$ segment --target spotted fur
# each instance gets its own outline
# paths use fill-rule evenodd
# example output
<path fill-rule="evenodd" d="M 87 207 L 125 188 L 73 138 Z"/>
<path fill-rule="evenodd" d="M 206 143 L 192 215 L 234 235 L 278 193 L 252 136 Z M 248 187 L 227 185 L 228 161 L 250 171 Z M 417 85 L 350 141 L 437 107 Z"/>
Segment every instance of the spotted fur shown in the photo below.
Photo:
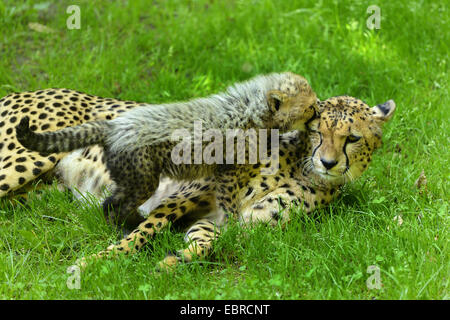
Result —
<path fill-rule="evenodd" d="M 0 198 L 14 191 L 24 187 L 37 178 L 52 170 L 58 162 L 64 157 L 67 153 L 43 154 L 23 147 L 16 137 L 15 128 L 24 117 L 28 117 L 31 131 L 37 133 L 53 131 L 82 124 L 90 121 L 109 120 L 128 110 L 141 104 L 131 101 L 124 101 L 108 98 L 104 98 L 67 89 L 46 89 L 44 90 L 12 93 L 0 99 Z"/>
<path fill-rule="evenodd" d="M 189 182 L 178 182 L 163 177 L 154 196 L 147 200 L 138 210 L 148 219 L 127 237 L 94 257 L 110 257 L 119 252 L 130 253 L 140 249 L 157 232 L 163 229 L 170 222 L 188 227 L 185 239 L 189 244 L 186 248 L 169 255 L 158 264 L 159 268 L 170 268 L 181 262 L 190 262 L 196 255 L 200 258 L 206 256 L 225 226 L 228 214 L 236 214 L 243 224 L 261 222 L 285 225 L 292 218 L 290 207 L 294 204 L 309 212 L 332 201 L 343 184 L 357 178 L 367 169 L 374 152 L 381 144 L 381 131 L 383 123 L 389 120 L 395 109 L 393 101 L 371 108 L 359 99 L 344 96 L 331 98 L 320 103 L 320 116 L 309 123 L 307 133 L 289 133 L 281 136 L 280 169 L 274 176 L 261 176 L 260 168 L 265 164 L 236 167 L 223 171 L 222 175 Z M 139 106 L 137 102 L 101 98 L 66 89 L 49 89 L 33 92 L 15 93 L 0 99 L 1 122 L 0 129 L 2 166 L 8 166 L 1 169 L 3 183 L 11 185 L 2 195 L 22 187 L 15 172 L 10 169 L 22 162 L 28 170 L 20 176 L 28 182 L 46 173 L 56 165 L 56 173 L 62 183 L 74 191 L 78 199 L 83 199 L 89 192 L 98 197 L 106 196 L 105 190 L 113 190 L 115 185 L 106 169 L 102 147 L 92 146 L 67 154 L 56 154 L 45 157 L 35 152 L 18 147 L 4 148 L 10 143 L 17 144 L 17 139 L 9 131 L 24 115 L 28 115 L 37 132 L 56 130 L 63 125 L 72 126 L 91 120 L 112 119 L 124 111 Z M 35 161 L 41 161 L 46 164 L 38 175 L 33 175 L 30 169 Z M 25 161 L 14 162 L 22 155 L 26 157 Z M 78 262 L 84 266 L 87 260 L 83 259 Z"/>
<path fill-rule="evenodd" d="M 190 217 L 192 221 L 184 239 L 189 243 L 188 247 L 168 256 L 157 265 L 161 269 L 171 268 L 180 262 L 190 262 L 195 256 L 204 257 L 210 252 L 212 244 L 226 225 L 227 217 L 232 214 L 243 224 L 265 223 L 284 226 L 292 219 L 292 205 L 301 208 L 305 213 L 309 213 L 318 207 L 327 205 L 339 194 L 339 190 L 344 184 L 361 176 L 371 162 L 373 153 L 381 144 L 382 125 L 392 117 L 396 105 L 391 100 L 383 104 L 371 108 L 361 100 L 346 96 L 339 96 L 319 103 L 320 115 L 309 123 L 307 132 L 294 131 L 281 136 L 280 149 L 280 166 L 276 174 L 269 176 L 261 174 L 261 168 L 266 164 L 246 165 L 236 166 L 211 178 L 178 184 L 168 183 L 165 198 L 152 198 L 147 201 L 153 204 L 147 208 L 148 218 L 143 222 L 126 238 L 90 258 L 98 258 L 109 257 L 121 252 L 128 254 L 137 251 L 157 233 L 170 223 L 178 223 Z M 89 259 L 83 258 L 77 263 L 84 267 Z"/>
<path fill-rule="evenodd" d="M 27 117 L 23 118 L 16 129 L 18 139 L 26 148 L 44 153 L 64 152 L 98 143 L 104 147 L 107 167 L 115 184 L 114 193 L 103 202 L 104 213 L 110 221 L 116 221 L 131 226 L 135 226 L 142 220 L 136 208 L 153 195 L 159 184 L 160 174 L 176 179 L 193 179 L 215 175 L 222 166 L 213 164 L 180 164 L 172 161 L 172 150 L 179 142 L 174 142 L 171 135 L 177 130 L 184 129 L 194 136 L 194 122 L 200 122 L 204 129 L 218 129 L 225 135 L 225 129 L 258 129 L 277 128 L 285 130 L 303 126 L 315 114 L 316 95 L 303 77 L 290 73 L 261 75 L 248 81 L 231 86 L 223 93 L 182 103 L 143 106 L 135 108 L 112 120 L 95 121 L 53 132 L 35 133 L 30 129 Z"/>

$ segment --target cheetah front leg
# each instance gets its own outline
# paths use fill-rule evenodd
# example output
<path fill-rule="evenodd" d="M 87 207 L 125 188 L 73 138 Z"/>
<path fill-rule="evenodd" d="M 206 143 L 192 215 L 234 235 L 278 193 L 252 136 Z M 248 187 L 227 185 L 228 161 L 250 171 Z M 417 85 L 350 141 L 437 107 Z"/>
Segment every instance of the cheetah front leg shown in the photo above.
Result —
<path fill-rule="evenodd" d="M 179 263 L 190 263 L 195 258 L 204 258 L 210 253 L 213 243 L 220 236 L 220 231 L 216 224 L 216 222 L 208 219 L 201 219 L 189 228 L 185 237 L 185 241 L 189 243 L 187 248 L 179 250 L 174 254 L 169 254 L 161 261 L 157 265 L 157 270 L 162 271 L 169 271 L 174 269 Z"/>
<path fill-rule="evenodd" d="M 144 222 L 140 223 L 136 229 L 118 243 L 110 246 L 105 250 L 91 256 L 82 258 L 77 261 L 78 265 L 84 268 L 87 264 L 88 260 L 112 257 L 119 253 L 128 254 L 134 253 L 140 249 L 158 232 L 159 232 L 171 222 L 173 222 L 186 215 L 193 215 L 200 214 L 212 211 L 214 191 L 214 182 L 208 179 L 204 179 L 196 182 L 177 184 L 172 189 L 173 193 L 166 197 L 159 206 L 152 210 Z"/>
<path fill-rule="evenodd" d="M 159 212 L 152 212 L 147 219 L 143 222 L 125 238 L 119 241 L 119 243 L 111 245 L 106 249 L 88 257 L 84 257 L 76 261 L 76 265 L 85 268 L 89 262 L 93 260 L 113 257 L 120 253 L 126 254 L 126 255 L 134 253 L 140 249 L 158 232 L 168 225 L 170 221 L 174 221 L 178 218 L 175 214 L 171 213 L 167 215 L 158 211 Z"/>

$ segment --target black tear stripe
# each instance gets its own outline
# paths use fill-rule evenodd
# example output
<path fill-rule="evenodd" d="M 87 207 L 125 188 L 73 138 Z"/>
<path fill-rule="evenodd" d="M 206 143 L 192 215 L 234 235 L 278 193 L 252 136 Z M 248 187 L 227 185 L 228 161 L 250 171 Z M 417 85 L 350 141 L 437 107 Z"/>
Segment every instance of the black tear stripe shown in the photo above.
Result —
<path fill-rule="evenodd" d="M 349 169 L 349 159 L 346 151 L 346 147 L 348 143 L 347 140 L 346 140 L 344 144 L 343 151 L 344 154 L 346 158 L 346 169 L 344 173 L 346 173 Z"/>
<path fill-rule="evenodd" d="M 320 138 L 320 142 L 318 146 L 313 150 L 311 158 L 312 160 L 314 157 L 315 153 L 317 150 L 322 144 L 322 135 L 319 131 L 318 133 Z"/>

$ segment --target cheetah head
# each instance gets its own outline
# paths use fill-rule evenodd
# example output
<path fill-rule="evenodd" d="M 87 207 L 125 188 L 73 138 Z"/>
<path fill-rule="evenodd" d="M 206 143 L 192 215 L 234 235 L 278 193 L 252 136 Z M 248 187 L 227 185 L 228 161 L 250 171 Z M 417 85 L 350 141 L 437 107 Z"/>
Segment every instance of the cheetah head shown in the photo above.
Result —
<path fill-rule="evenodd" d="M 273 123 L 272 128 L 278 128 L 284 132 L 290 130 L 296 130 L 305 131 L 305 125 L 318 111 L 318 100 L 315 93 L 305 78 L 299 75 L 289 72 L 283 74 L 284 78 L 276 89 L 270 90 L 267 94 L 268 103 L 269 107 L 272 112 L 272 119 Z"/>
<path fill-rule="evenodd" d="M 371 160 L 374 151 L 381 146 L 382 138 L 382 125 L 392 117 L 396 107 L 395 102 L 391 100 L 371 108 L 361 100 L 347 96 L 338 96 L 326 100 L 319 103 L 319 115 L 307 124 L 312 147 L 312 153 L 309 165 L 313 171 L 326 181 L 335 184 L 341 184 L 358 178 L 367 168 Z"/>

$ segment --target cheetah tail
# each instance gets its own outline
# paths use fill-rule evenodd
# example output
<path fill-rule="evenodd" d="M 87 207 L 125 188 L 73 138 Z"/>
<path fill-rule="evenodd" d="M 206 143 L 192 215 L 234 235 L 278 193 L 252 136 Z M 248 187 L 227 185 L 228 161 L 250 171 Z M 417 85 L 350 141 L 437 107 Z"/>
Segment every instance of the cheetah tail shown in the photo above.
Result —
<path fill-rule="evenodd" d="M 25 148 L 45 154 L 64 152 L 68 152 L 80 148 L 96 144 L 103 145 L 105 138 L 105 131 L 108 126 L 108 122 L 105 120 L 89 122 L 84 124 L 73 127 L 68 127 L 54 132 L 36 133 L 31 130 L 29 126 L 29 117 L 24 117 L 16 127 L 17 139 Z"/>

